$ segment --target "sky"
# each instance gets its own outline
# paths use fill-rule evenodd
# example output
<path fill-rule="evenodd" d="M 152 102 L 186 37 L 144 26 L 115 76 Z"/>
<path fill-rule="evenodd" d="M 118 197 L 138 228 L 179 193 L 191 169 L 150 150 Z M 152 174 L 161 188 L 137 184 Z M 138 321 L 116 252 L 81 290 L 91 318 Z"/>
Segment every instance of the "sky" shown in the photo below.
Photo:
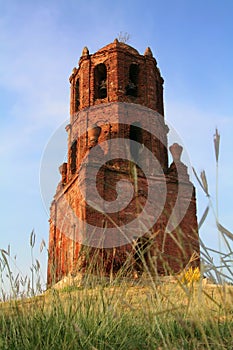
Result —
<path fill-rule="evenodd" d="M 233 5 L 232 0 L 151 0 L 142 2 L 141 0 L 121 0 L 117 1 L 95 0 L 81 1 L 77 0 L 5 1 L 0 0 L 0 155 L 1 159 L 0 186 L 1 197 L 0 248 L 5 249 L 10 243 L 12 256 L 17 255 L 17 269 L 26 274 L 31 264 L 29 241 L 30 234 L 33 228 L 36 234 L 36 254 L 41 262 L 45 280 L 46 278 L 46 252 L 39 253 L 39 246 L 42 239 L 48 242 L 48 207 L 51 200 L 40 181 L 41 168 L 46 151 L 54 134 L 60 137 L 59 150 L 54 160 L 57 169 L 65 157 L 66 135 L 64 128 L 69 117 L 69 77 L 73 68 L 77 66 L 83 47 L 87 46 L 91 54 L 111 42 L 122 32 L 130 35 L 129 44 L 142 54 L 149 45 L 165 80 L 164 89 L 165 118 L 175 129 L 184 143 L 192 165 L 198 173 L 205 169 L 212 201 L 215 207 L 215 157 L 213 143 L 213 136 L 217 127 L 221 136 L 219 166 L 219 219 L 222 224 L 232 231 L 233 164 L 232 166 L 233 133 L 233 23 L 232 19 Z M 200 231 L 200 236 L 207 246 L 217 247 L 218 238 L 214 217 L 211 213 Z M 207 204 L 206 196 L 192 177 L 197 189 L 197 207 L 199 220 Z M 50 192 L 54 193 L 59 177 L 58 169 L 53 172 L 48 173 L 48 181 L 51 185 Z"/>

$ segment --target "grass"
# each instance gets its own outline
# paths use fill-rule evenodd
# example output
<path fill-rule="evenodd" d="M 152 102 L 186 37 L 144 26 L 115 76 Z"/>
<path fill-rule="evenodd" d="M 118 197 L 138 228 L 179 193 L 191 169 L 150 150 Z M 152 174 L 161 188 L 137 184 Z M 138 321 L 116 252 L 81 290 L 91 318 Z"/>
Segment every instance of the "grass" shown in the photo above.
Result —
<path fill-rule="evenodd" d="M 99 349 L 125 349 L 129 350 L 144 349 L 233 349 L 232 335 L 233 327 L 233 309 L 232 305 L 233 287 L 227 286 L 207 285 L 203 287 L 201 282 L 188 286 L 182 284 L 179 279 L 169 282 L 161 280 L 155 284 L 151 279 L 134 282 L 119 281 L 113 285 L 104 285 L 100 281 L 94 286 L 93 282 L 91 287 L 85 286 L 69 288 L 64 288 L 59 291 L 52 289 L 40 296 L 21 300 L 11 300 L 0 305 L 1 314 L 0 319 L 0 349 Z"/>
<path fill-rule="evenodd" d="M 219 243 L 224 242 L 226 249 L 226 253 L 208 248 L 200 241 L 202 249 L 202 267 L 201 271 L 186 270 L 181 274 L 172 278 L 153 276 L 145 273 L 138 279 L 131 279 L 123 278 L 120 274 L 116 279 L 107 280 L 87 273 L 84 279 L 78 284 L 74 282 L 66 285 L 61 285 L 59 289 L 54 288 L 42 293 L 39 261 L 34 258 L 33 251 L 35 244 L 35 234 L 33 230 L 30 237 L 30 243 L 32 264 L 30 277 L 23 278 L 19 275 L 14 276 L 12 269 L 16 262 L 11 259 L 10 248 L 0 251 L 0 297 L 2 301 L 0 305 L 0 350 L 56 350 L 60 349 L 73 350 L 147 350 L 220 349 L 233 349 L 233 290 L 232 251 L 230 242 L 233 238 L 233 234 L 219 223 L 218 210 L 213 208 L 205 172 L 202 172 L 200 178 L 195 174 L 201 187 L 207 196 L 208 204 L 199 224 L 200 228 L 205 220 L 210 208 L 214 211 L 217 228 L 219 232 Z M 217 167 L 220 137 L 216 129 L 215 140 L 215 148 Z M 213 263 L 212 253 L 217 254 L 221 257 L 219 267 Z M 212 284 L 206 284 L 203 274 L 216 283 Z M 4 288 L 6 279 L 10 288 L 10 292 L 6 292 Z M 41 249 L 45 248 L 46 243 L 42 242 Z"/>

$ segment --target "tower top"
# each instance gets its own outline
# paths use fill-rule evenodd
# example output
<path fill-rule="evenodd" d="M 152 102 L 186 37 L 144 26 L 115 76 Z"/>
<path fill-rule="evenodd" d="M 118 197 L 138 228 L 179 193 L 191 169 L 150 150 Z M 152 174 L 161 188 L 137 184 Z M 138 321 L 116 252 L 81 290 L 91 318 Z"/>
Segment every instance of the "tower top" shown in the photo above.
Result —
<path fill-rule="evenodd" d="M 112 43 L 108 44 L 96 52 L 97 53 L 104 52 L 102 51 L 107 51 L 113 49 L 118 49 L 125 50 L 133 54 L 139 55 L 139 53 L 136 49 L 129 45 L 125 43 L 120 41 L 117 39 L 115 39 Z"/>
<path fill-rule="evenodd" d="M 105 46 L 94 53 L 90 54 L 88 48 L 84 47 L 83 51 L 78 63 L 78 67 L 74 68 L 70 77 L 71 89 L 71 94 L 70 113 L 73 115 L 83 109 L 95 105 L 112 102 L 125 102 L 143 105 L 157 111 L 163 115 L 163 81 L 155 59 L 150 48 L 146 48 L 144 55 L 139 54 L 137 50 L 129 45 L 115 39 L 113 42 Z"/>

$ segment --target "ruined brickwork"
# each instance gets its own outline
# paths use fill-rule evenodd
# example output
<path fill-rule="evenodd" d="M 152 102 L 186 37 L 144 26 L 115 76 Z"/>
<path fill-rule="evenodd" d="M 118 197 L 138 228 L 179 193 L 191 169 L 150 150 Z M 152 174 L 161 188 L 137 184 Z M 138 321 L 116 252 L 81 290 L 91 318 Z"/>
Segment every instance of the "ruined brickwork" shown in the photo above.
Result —
<path fill-rule="evenodd" d="M 192 256 L 196 252 L 197 259 L 191 262 L 192 266 L 199 266 L 199 245 L 197 227 L 195 190 L 189 179 L 187 168 L 181 161 L 182 147 L 175 143 L 170 149 L 174 161 L 168 165 L 167 135 L 169 130 L 164 120 L 163 95 L 163 81 L 155 59 L 148 47 L 142 56 L 133 48 L 116 40 L 90 56 L 88 49 L 84 48 L 78 68 L 74 68 L 71 76 L 70 123 L 66 128 L 68 135 L 68 161 L 60 167 L 61 179 L 51 205 L 48 274 L 48 285 L 55 283 L 68 274 L 75 274 L 91 268 L 95 273 L 112 274 L 118 273 L 128 258 L 131 268 L 139 273 L 145 268 L 140 262 L 138 250 L 143 252 L 146 266 L 150 272 L 161 274 L 177 273 L 189 263 Z M 94 205 L 98 193 L 105 206 L 117 199 L 117 185 L 120 180 L 122 193 L 128 193 L 130 183 L 134 190 L 132 199 L 122 208 L 119 201 L 119 210 L 111 211 L 107 214 Z M 137 148 L 123 147 L 122 139 L 133 140 L 142 145 Z M 138 165 L 121 156 L 117 157 L 117 151 L 122 152 L 122 147 L 127 150 Z M 118 227 L 122 234 L 105 236 L 105 230 Z M 128 225 L 135 219 L 142 216 L 141 221 L 128 229 Z M 139 225 L 147 228 L 146 233 L 138 235 Z M 143 210 L 149 198 L 152 205 L 148 207 L 145 217 Z M 145 157 L 143 153 L 146 148 L 152 153 Z M 157 159 L 159 166 L 154 166 L 153 157 Z M 88 247 L 88 254 L 82 252 Z M 125 234 L 129 239 L 125 242 Z M 90 232 L 90 227 L 96 228 Z M 174 222 L 177 218 L 178 224 Z"/>

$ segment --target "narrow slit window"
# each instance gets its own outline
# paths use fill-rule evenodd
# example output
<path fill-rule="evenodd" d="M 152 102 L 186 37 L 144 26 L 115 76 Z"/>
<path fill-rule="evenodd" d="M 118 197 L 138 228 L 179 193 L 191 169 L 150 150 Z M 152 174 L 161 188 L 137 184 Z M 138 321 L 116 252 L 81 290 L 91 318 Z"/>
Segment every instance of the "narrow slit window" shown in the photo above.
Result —
<path fill-rule="evenodd" d="M 79 110 L 80 102 L 80 89 L 79 84 L 79 80 L 78 78 L 75 84 L 75 111 L 78 111 Z"/>
<path fill-rule="evenodd" d="M 138 82 L 139 66 L 136 64 L 131 64 L 129 70 L 129 79 L 128 84 L 126 87 L 126 95 L 137 97 L 138 95 Z"/>
<path fill-rule="evenodd" d="M 95 67 L 94 75 L 95 77 L 95 98 L 98 99 L 102 99 L 107 97 L 107 70 L 105 64 L 101 63 Z"/>
<path fill-rule="evenodd" d="M 140 152 L 142 145 L 142 130 L 140 126 L 140 123 L 137 122 L 130 125 L 130 132 L 129 136 L 130 140 L 136 141 L 137 143 L 134 142 L 130 143 L 130 150 L 131 156 L 133 160 L 138 161 Z"/>
<path fill-rule="evenodd" d="M 77 140 L 73 141 L 73 142 L 71 146 L 71 172 L 73 175 L 76 171 L 76 164 L 77 148 Z"/>

